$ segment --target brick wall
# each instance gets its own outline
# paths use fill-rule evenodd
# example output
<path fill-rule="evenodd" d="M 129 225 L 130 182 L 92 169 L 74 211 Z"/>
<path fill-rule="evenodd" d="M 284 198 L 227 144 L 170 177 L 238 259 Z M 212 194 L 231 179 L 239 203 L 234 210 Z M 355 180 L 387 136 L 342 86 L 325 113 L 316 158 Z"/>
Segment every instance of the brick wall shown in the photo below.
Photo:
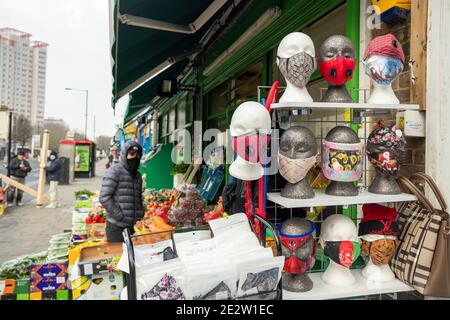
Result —
<path fill-rule="evenodd" d="M 392 86 L 401 103 L 411 103 L 411 72 L 408 63 L 410 59 L 410 45 L 411 23 L 410 18 L 408 20 L 392 26 L 382 23 L 381 28 L 373 30 L 372 35 L 374 37 L 390 33 L 394 34 L 402 44 L 406 59 L 405 67 L 403 72 L 399 76 Z M 408 177 L 415 172 L 425 172 L 425 138 L 413 138 L 407 137 L 407 145 L 406 149 L 405 162 L 401 169 L 401 174 Z M 394 120 L 392 118 L 385 120 Z M 392 117 L 396 117 L 394 113 Z"/>

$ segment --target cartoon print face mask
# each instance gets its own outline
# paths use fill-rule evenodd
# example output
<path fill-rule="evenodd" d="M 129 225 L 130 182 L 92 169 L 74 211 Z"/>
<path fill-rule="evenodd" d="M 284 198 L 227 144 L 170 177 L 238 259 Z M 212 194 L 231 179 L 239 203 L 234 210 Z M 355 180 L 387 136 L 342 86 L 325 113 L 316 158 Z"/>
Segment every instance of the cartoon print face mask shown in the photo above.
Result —
<path fill-rule="evenodd" d="M 371 60 L 369 57 L 368 62 L 365 62 L 365 73 L 374 81 L 378 84 L 384 86 L 390 86 L 392 83 L 403 70 L 404 66 L 401 60 L 395 58 L 383 56 L 379 56 L 378 58 Z"/>
<path fill-rule="evenodd" d="M 303 51 L 288 58 L 277 57 L 279 69 L 282 74 L 286 80 L 292 84 L 297 87 L 305 87 L 308 83 L 312 74 L 316 68 L 315 62 L 313 57 Z"/>
<path fill-rule="evenodd" d="M 326 178 L 333 181 L 348 182 L 358 181 L 362 175 L 362 157 L 364 145 L 362 143 L 352 144 L 335 143 L 327 141 L 325 141 L 323 145 L 323 165 L 322 170 Z"/>
<path fill-rule="evenodd" d="M 242 158 L 247 161 L 253 163 L 259 163 L 263 164 L 267 154 L 267 150 L 270 143 L 270 135 L 266 135 L 257 132 L 252 134 L 235 137 L 232 138 L 232 147 L 235 153 Z"/>
<path fill-rule="evenodd" d="M 280 153 L 278 153 L 278 157 L 279 169 L 281 175 L 291 184 L 295 184 L 304 179 L 308 173 L 311 168 L 315 165 L 316 161 L 316 156 L 304 159 L 292 159 L 284 156 Z"/>
<path fill-rule="evenodd" d="M 310 222 L 312 229 L 306 233 L 297 235 L 287 235 L 282 233 L 281 230 L 282 224 L 278 225 L 277 230 L 282 246 L 282 253 L 285 257 L 284 271 L 290 274 L 303 274 L 311 270 L 315 263 L 316 253 L 316 247 L 314 237 L 314 232 L 316 231 L 316 227 L 314 223 Z"/>
<path fill-rule="evenodd" d="M 395 254 L 396 250 L 397 244 L 396 240 L 390 239 L 380 239 L 382 240 L 377 240 L 373 242 L 363 241 L 361 248 L 361 253 L 366 257 L 370 257 L 374 265 L 379 266 L 384 265 L 388 265 Z"/>
<path fill-rule="evenodd" d="M 360 254 L 360 246 L 359 242 L 349 241 L 326 241 L 324 248 L 324 254 L 330 258 L 331 260 L 340 265 L 347 268 L 350 268 L 352 264 L 356 261 Z"/>

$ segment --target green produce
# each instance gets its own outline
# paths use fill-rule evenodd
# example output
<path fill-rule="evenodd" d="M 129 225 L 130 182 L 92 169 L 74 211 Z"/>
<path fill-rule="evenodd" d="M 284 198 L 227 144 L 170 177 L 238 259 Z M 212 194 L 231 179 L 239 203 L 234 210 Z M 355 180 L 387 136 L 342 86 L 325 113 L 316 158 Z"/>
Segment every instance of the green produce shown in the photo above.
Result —
<path fill-rule="evenodd" d="M 91 197 L 95 195 L 95 192 L 93 192 L 87 189 L 83 189 L 83 190 L 76 191 L 75 194 L 76 199 L 78 199 L 82 197 L 82 196 L 86 196 L 90 198 Z"/>
<path fill-rule="evenodd" d="M 39 253 L 35 254 L 21 256 L 17 258 L 3 263 L 0 267 L 0 280 L 9 279 L 13 279 L 17 280 L 22 279 L 26 279 L 30 277 L 30 268 L 31 264 L 41 264 L 46 262 L 47 258 L 47 250 Z"/>

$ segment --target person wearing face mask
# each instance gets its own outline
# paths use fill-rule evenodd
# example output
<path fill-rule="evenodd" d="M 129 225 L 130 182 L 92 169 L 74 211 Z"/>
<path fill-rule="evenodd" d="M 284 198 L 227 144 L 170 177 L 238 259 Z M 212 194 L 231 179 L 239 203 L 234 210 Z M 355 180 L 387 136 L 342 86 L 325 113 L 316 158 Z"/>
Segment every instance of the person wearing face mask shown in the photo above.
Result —
<path fill-rule="evenodd" d="M 106 235 L 108 242 L 123 242 L 123 231 L 127 228 L 132 235 L 134 224 L 144 216 L 144 210 L 142 200 L 142 178 L 138 169 L 143 152 L 142 148 L 136 141 L 129 141 L 122 147 L 119 163 L 111 167 L 106 173 L 103 179 L 100 195 L 100 201 L 106 210 L 107 214 L 106 221 Z"/>
<path fill-rule="evenodd" d="M 62 165 L 56 151 L 51 151 L 46 168 L 47 179 L 48 179 L 50 185 L 49 189 L 49 193 L 50 203 L 46 208 L 56 208 L 60 206 L 58 199 L 58 185 L 60 178 Z"/>

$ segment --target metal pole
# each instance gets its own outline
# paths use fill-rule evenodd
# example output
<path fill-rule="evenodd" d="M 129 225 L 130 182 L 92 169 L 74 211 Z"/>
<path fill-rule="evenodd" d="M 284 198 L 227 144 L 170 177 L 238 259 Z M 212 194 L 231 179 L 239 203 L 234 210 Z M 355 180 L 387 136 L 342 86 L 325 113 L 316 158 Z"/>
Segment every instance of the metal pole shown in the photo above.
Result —
<path fill-rule="evenodd" d="M 85 140 L 87 140 L 87 130 L 88 114 L 88 90 L 86 90 L 86 106 L 85 123 Z"/>
<path fill-rule="evenodd" d="M 12 135 L 12 130 L 13 114 L 10 110 L 9 115 L 8 134 L 8 138 L 7 157 L 7 176 L 10 177 L 11 173 L 10 164 L 9 166 L 11 159 L 11 153 Z"/>
<path fill-rule="evenodd" d="M 94 114 L 93 119 L 94 117 L 93 130 L 93 137 L 94 135 L 93 140 L 95 143 L 96 141 L 95 129 L 96 123 L 96 117 Z"/>
<path fill-rule="evenodd" d="M 43 139 L 41 151 L 40 156 L 40 170 L 39 175 L 38 190 L 38 194 L 36 203 L 36 207 L 38 208 L 42 208 L 44 200 L 45 182 L 46 175 L 45 174 L 45 170 L 47 163 L 47 157 L 49 142 L 49 130 L 45 129 L 43 135 Z"/>

